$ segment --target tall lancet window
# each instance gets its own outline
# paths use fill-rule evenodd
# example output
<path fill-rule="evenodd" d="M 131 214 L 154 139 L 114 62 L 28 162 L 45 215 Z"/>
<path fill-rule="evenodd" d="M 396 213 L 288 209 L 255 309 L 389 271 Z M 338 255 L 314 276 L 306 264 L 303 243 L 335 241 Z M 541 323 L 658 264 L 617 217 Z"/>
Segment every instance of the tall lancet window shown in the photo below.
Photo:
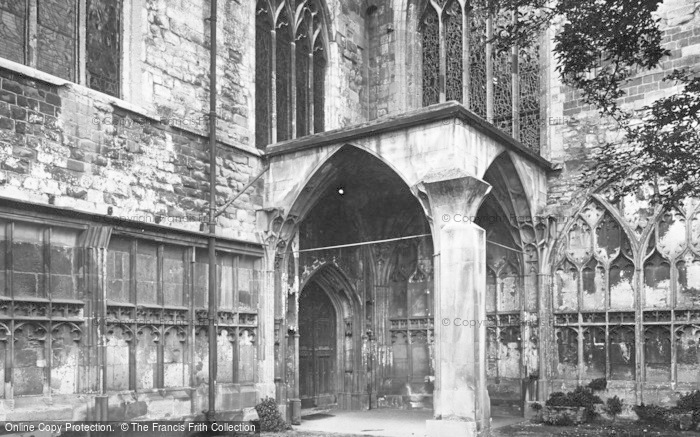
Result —
<path fill-rule="evenodd" d="M 289 0 L 258 0 L 256 10 L 256 147 L 263 148 L 270 144 L 324 131 L 326 53 L 327 37 L 324 10 L 320 0 L 300 2 Z"/>
<path fill-rule="evenodd" d="M 452 100 L 456 100 L 530 148 L 539 151 L 540 135 L 540 97 L 539 48 L 536 44 L 496 51 L 493 43 L 493 30 L 513 19 L 513 11 L 490 12 L 486 0 L 432 0 L 427 2 L 418 25 L 421 33 L 422 53 L 422 93 L 424 106 Z"/>
<path fill-rule="evenodd" d="M 255 104 L 256 130 L 255 135 L 257 147 L 263 147 L 271 142 L 271 127 L 270 120 L 272 112 L 271 91 L 270 85 L 272 76 L 272 48 L 273 26 L 272 17 L 266 1 L 263 0 L 258 2 L 256 9 L 256 44 L 255 48 L 256 58 L 256 85 Z"/>

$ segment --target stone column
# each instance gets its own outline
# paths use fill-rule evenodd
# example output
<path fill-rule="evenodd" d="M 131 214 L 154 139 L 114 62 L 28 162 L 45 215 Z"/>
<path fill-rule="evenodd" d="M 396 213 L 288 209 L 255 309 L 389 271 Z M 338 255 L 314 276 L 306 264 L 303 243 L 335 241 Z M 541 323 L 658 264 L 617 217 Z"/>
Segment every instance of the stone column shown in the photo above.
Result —
<path fill-rule="evenodd" d="M 476 436 L 488 433 L 490 422 L 489 398 L 486 386 L 486 323 L 485 304 L 486 286 L 485 263 L 485 231 L 474 223 L 473 219 L 485 195 L 489 192 L 491 187 L 485 182 L 457 171 L 429 176 L 418 188 L 427 195 L 426 208 L 432 218 L 432 230 L 436 254 L 435 315 L 435 362 L 436 378 L 434 394 L 434 419 L 427 422 L 428 436 Z"/>

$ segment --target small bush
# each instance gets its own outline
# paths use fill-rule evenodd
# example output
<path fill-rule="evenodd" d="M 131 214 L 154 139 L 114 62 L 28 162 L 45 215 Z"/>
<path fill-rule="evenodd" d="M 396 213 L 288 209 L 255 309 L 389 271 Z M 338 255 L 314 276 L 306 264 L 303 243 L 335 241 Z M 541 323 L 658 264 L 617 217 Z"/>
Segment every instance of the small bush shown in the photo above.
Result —
<path fill-rule="evenodd" d="M 640 405 L 634 406 L 633 409 L 641 421 L 648 424 L 660 427 L 665 427 L 669 421 L 669 409 L 667 408 L 655 405 L 646 405 L 643 403 Z"/>
<path fill-rule="evenodd" d="M 531 404 L 531 408 L 535 411 L 539 412 L 540 411 L 544 408 L 543 407 L 540 403 L 534 402 L 536 403 Z"/>
<path fill-rule="evenodd" d="M 570 416 L 566 415 L 561 415 L 552 419 L 549 423 L 550 424 L 556 426 L 573 426 L 575 423 L 573 419 Z"/>
<path fill-rule="evenodd" d="M 579 386 L 573 391 L 567 393 L 559 392 L 555 392 L 551 394 L 549 399 L 544 403 L 548 407 L 565 407 L 584 408 L 584 415 L 583 420 L 587 422 L 593 419 L 597 414 L 595 410 L 595 405 L 604 403 L 603 402 L 600 397 L 594 394 L 590 388 Z"/>
<path fill-rule="evenodd" d="M 292 429 L 281 416 L 275 398 L 267 397 L 260 402 L 255 408 L 260 420 L 260 429 L 264 432 L 278 432 Z"/>
<path fill-rule="evenodd" d="M 606 412 L 613 417 L 613 421 L 622 411 L 623 402 L 617 395 L 607 399 L 606 404 Z"/>
<path fill-rule="evenodd" d="M 607 386 L 607 382 L 606 378 L 599 378 L 591 381 L 587 386 L 589 388 L 593 391 L 602 391 L 606 390 Z"/>
<path fill-rule="evenodd" d="M 677 402 L 677 406 L 680 410 L 687 411 L 696 411 L 700 410 L 700 390 L 695 390 L 681 396 Z"/>

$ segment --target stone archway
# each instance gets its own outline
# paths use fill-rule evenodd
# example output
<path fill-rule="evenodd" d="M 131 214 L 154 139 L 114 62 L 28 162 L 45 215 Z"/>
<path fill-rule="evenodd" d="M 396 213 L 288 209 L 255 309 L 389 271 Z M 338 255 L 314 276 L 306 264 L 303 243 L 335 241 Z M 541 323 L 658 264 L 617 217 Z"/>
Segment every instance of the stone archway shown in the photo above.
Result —
<path fill-rule="evenodd" d="M 352 373 L 346 371 L 345 378 L 360 401 L 359 407 L 367 408 L 378 392 L 412 400 L 422 368 L 421 356 L 430 356 L 425 378 L 435 382 L 431 394 L 434 419 L 428 422 L 429 435 L 486 433 L 489 426 L 489 397 L 486 387 L 486 235 L 474 220 L 492 184 L 497 186 L 504 177 L 518 179 L 517 191 L 507 190 L 518 211 L 523 199 L 532 211 L 540 210 L 548 163 L 512 143 L 457 104 L 443 104 L 401 117 L 269 147 L 270 166 L 265 201 L 269 219 L 263 224 L 280 224 L 270 233 L 285 238 L 284 244 L 274 246 L 280 262 L 275 265 L 276 331 L 280 341 L 277 378 L 280 400 L 287 399 L 294 412 L 298 401 L 298 294 L 307 275 L 320 265 L 333 265 L 345 274 L 358 294 L 361 315 L 353 329 L 353 344 L 362 349 L 363 354 L 354 354 Z M 416 244 L 418 255 L 397 254 L 397 248 L 384 246 L 405 238 L 426 240 L 427 244 Z M 526 252 L 531 242 L 540 250 L 531 228 L 519 230 Z M 414 302 L 433 302 L 432 307 L 415 309 Z M 396 303 L 406 308 L 405 313 L 391 312 Z M 485 174 L 495 161 L 494 171 Z M 420 343 L 427 337 L 427 349 Z M 415 332 L 425 329 L 426 337 Z"/>
<path fill-rule="evenodd" d="M 365 402 L 365 395 L 361 389 L 362 341 L 361 327 L 362 307 L 358 294 L 344 273 L 334 264 L 323 264 L 307 275 L 300 286 L 298 309 L 299 333 L 299 364 L 298 368 L 301 408 L 322 407 L 337 407 L 341 409 L 360 409 Z M 309 371 L 316 373 L 309 375 Z"/>

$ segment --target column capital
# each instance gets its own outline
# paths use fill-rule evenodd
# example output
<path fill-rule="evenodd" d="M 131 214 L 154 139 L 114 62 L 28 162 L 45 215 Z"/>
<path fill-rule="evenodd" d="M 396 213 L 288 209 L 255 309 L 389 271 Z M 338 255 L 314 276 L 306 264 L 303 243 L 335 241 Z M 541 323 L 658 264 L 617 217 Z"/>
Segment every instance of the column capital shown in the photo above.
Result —
<path fill-rule="evenodd" d="M 429 173 L 414 188 L 414 192 L 421 201 L 427 215 L 435 220 L 445 222 L 450 222 L 455 214 L 459 214 L 463 217 L 474 217 L 485 196 L 490 192 L 491 186 L 484 181 L 467 174 L 461 169 L 448 169 Z"/>

